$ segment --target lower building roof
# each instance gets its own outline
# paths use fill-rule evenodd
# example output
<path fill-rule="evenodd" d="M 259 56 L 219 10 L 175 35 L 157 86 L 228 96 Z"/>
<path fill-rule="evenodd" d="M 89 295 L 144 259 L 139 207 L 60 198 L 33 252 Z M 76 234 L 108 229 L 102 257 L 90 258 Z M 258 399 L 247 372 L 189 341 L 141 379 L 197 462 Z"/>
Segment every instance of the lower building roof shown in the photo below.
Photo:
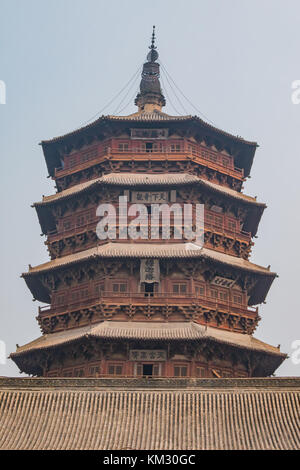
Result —
<path fill-rule="evenodd" d="M 227 450 L 300 450 L 300 378 L 236 379 L 87 379 L 61 379 L 0 378 L 0 450 L 7 450 L 71 450 L 75 449 L 108 450 L 200 450 L 204 449 Z"/>
<path fill-rule="evenodd" d="M 272 346 L 257 339 L 250 335 L 233 332 L 217 328 L 209 327 L 192 322 L 134 322 L 105 321 L 88 326 L 66 330 L 54 333 L 46 334 L 31 342 L 18 348 L 16 352 L 11 354 L 12 358 L 39 350 L 43 350 L 60 346 L 76 341 L 82 338 L 123 339 L 154 340 L 169 340 L 173 341 L 180 340 L 210 340 L 240 348 L 280 356 L 284 359 L 287 355 L 280 352 L 279 348 Z"/>

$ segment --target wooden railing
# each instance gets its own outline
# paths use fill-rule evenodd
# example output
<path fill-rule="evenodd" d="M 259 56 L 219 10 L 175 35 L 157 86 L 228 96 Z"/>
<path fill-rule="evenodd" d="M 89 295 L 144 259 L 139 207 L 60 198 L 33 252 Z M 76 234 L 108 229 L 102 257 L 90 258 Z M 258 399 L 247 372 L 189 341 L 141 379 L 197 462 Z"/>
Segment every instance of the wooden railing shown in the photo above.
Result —
<path fill-rule="evenodd" d="M 225 236 L 230 236 L 233 238 L 237 238 L 246 242 L 250 242 L 251 240 L 251 232 L 247 232 L 242 230 L 233 230 L 223 225 L 218 225 L 213 223 L 205 222 L 205 231 L 209 231 L 210 228 L 212 231 Z"/>
<path fill-rule="evenodd" d="M 154 143 L 151 149 L 145 148 L 142 143 L 130 140 L 126 141 L 122 140 L 111 139 L 103 144 L 99 144 L 93 147 L 89 150 L 79 151 L 66 157 L 66 163 L 64 168 L 60 167 L 55 169 L 55 177 L 58 178 L 74 172 L 74 170 L 79 171 L 94 165 L 107 158 L 117 157 L 128 160 L 133 158 L 148 157 L 154 160 L 168 157 L 177 159 L 181 157 L 184 159 L 189 158 L 198 162 L 209 166 L 218 171 L 222 170 L 234 177 L 243 178 L 244 174 L 243 169 L 234 167 L 232 156 L 225 156 L 218 152 L 200 145 L 181 140 L 169 140 L 163 143 Z"/>
<path fill-rule="evenodd" d="M 100 219 L 98 218 L 91 221 L 87 224 L 76 226 L 69 228 L 62 227 L 58 230 L 53 230 L 48 232 L 49 241 L 52 242 L 61 239 L 61 236 L 65 237 L 72 236 L 79 234 L 83 234 L 88 231 L 96 231 L 96 226 Z M 241 230 L 233 230 L 225 226 L 225 224 L 220 225 L 208 222 L 205 222 L 205 226 L 204 228 L 205 232 L 212 231 L 223 236 L 227 236 L 241 240 L 247 243 L 251 242 L 251 233 Z M 151 221 L 151 217 L 149 217 L 148 222 L 148 234 L 150 238 L 151 227 L 152 227 Z M 119 224 L 116 227 L 116 238 L 119 242 L 123 240 L 119 238 Z M 171 234 L 172 232 L 172 227 L 176 226 L 180 228 L 183 226 L 174 225 L 171 218 L 170 224 Z M 164 225 L 160 219 L 159 224 L 155 225 L 161 229 Z M 151 241 L 151 237 L 150 239 L 142 239 L 143 242 Z M 162 235 L 160 232 L 158 239 L 162 239 Z M 131 218 L 128 218 L 128 223 L 130 223 Z M 173 236 L 169 239 L 173 240 Z M 184 234 L 182 238 L 184 241 Z"/>
<path fill-rule="evenodd" d="M 55 306 L 48 305 L 39 307 L 39 314 L 44 315 L 53 313 L 57 314 L 74 310 L 91 307 L 98 303 L 115 304 L 126 305 L 130 304 L 137 305 L 158 305 L 165 304 L 186 305 L 199 304 L 205 308 L 218 309 L 226 310 L 231 313 L 243 314 L 252 317 L 257 315 L 258 311 L 258 307 L 252 307 L 235 304 L 229 299 L 224 301 L 204 295 L 198 295 L 195 293 L 188 293 L 183 295 L 167 292 L 148 293 L 142 292 L 121 292 L 105 291 L 101 295 L 93 296 L 90 291 L 88 296 L 84 300 L 72 302 L 65 298 L 65 304 L 60 306 Z"/>

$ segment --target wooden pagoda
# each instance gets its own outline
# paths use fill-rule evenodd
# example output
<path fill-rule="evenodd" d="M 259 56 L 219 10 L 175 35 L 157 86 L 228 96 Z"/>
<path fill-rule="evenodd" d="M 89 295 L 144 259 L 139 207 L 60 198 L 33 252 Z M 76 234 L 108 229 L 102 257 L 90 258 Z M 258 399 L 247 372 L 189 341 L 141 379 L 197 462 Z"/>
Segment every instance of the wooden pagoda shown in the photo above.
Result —
<path fill-rule="evenodd" d="M 279 349 L 254 338 L 253 334 L 260 318 L 257 305 L 264 301 L 276 274 L 269 269 L 252 263 L 249 259 L 253 242 L 265 205 L 242 192 L 244 180 L 249 176 L 257 144 L 229 134 L 208 124 L 196 116 L 170 116 L 162 111 L 165 101 L 160 85 L 158 55 L 153 39 L 143 70 L 139 93 L 136 98 L 137 112 L 128 116 L 102 116 L 94 122 L 73 132 L 41 143 L 49 174 L 55 180 L 57 192 L 34 204 L 50 256 L 50 262 L 29 269 L 23 276 L 34 298 L 46 305 L 39 308 L 37 319 L 42 333 L 41 337 L 17 349 L 11 356 L 21 371 L 32 375 L 48 377 L 129 377 L 138 376 L 183 377 L 262 377 L 271 375 L 286 357 Z M 119 196 L 127 196 L 128 207 L 140 200 L 149 208 L 155 199 L 169 204 L 204 204 L 204 246 L 200 249 L 187 249 L 190 239 L 161 239 L 164 221 L 158 223 L 156 239 L 152 237 L 148 226 L 146 238 L 134 240 L 118 237 L 122 228 L 117 223 L 115 239 L 99 240 L 96 231 L 98 206 L 103 203 L 113 204 L 118 211 Z M 145 279 L 147 268 L 153 273 Z"/>

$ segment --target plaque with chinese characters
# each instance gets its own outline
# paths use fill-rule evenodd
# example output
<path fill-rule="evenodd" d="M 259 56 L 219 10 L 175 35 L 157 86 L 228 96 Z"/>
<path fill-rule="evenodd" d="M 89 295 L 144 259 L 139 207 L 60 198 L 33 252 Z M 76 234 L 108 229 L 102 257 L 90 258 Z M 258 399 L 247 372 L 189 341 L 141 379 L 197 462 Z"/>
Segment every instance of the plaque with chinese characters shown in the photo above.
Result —
<path fill-rule="evenodd" d="M 165 361 L 166 359 L 166 351 L 164 350 L 130 350 L 129 353 L 129 360 L 134 361 Z"/>
<path fill-rule="evenodd" d="M 168 129 L 131 129 L 131 137 L 137 139 L 166 139 L 168 136 Z"/>
<path fill-rule="evenodd" d="M 133 203 L 164 203 L 168 202 L 169 198 L 168 195 L 169 197 L 168 191 L 132 191 L 131 199 Z"/>
<path fill-rule="evenodd" d="M 230 288 L 231 287 L 235 284 L 235 280 L 229 279 L 219 276 L 214 276 L 216 277 L 212 280 L 211 284 L 222 287 Z"/>
<path fill-rule="evenodd" d="M 140 282 L 146 282 L 150 283 L 155 282 L 159 282 L 160 280 L 160 275 L 159 260 L 157 259 L 143 259 L 141 260 L 140 271 Z"/>

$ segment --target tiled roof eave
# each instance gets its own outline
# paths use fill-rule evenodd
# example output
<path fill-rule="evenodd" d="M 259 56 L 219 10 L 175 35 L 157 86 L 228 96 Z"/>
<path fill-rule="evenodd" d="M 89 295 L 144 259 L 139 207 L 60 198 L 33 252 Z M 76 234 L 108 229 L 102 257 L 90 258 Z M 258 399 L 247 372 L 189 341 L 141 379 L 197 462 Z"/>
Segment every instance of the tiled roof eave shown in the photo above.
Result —
<path fill-rule="evenodd" d="M 65 340 L 60 339 L 60 333 L 54 333 L 42 336 L 37 341 L 41 340 L 45 337 L 46 343 L 34 345 L 35 341 L 24 346 L 19 348 L 20 350 L 10 354 L 11 359 L 42 350 L 46 350 L 68 345 L 80 341 L 85 338 L 90 338 L 110 340 L 128 340 L 133 339 L 143 341 L 185 341 L 189 342 L 202 341 L 209 341 L 223 344 L 235 349 L 242 349 L 260 353 L 267 354 L 285 359 L 287 354 L 275 350 L 276 348 L 270 346 L 258 340 L 253 341 L 248 344 L 243 344 L 240 339 L 241 335 L 246 340 L 250 336 L 214 328 L 204 329 L 203 325 L 187 322 L 175 325 L 171 322 L 168 324 L 164 323 L 160 328 L 160 324 L 150 323 L 141 325 L 137 322 L 131 323 L 130 327 L 122 322 L 111 322 L 107 321 L 92 326 L 75 329 L 64 332 L 66 336 Z"/>
<path fill-rule="evenodd" d="M 245 260 L 204 248 L 200 249 L 190 250 L 185 249 L 185 243 L 181 244 L 180 248 L 176 253 L 177 244 L 167 245 L 146 244 L 146 250 L 142 251 L 144 247 L 142 243 L 134 244 L 117 243 L 109 242 L 109 243 L 85 250 L 71 255 L 67 255 L 61 258 L 57 258 L 44 264 L 29 269 L 29 271 L 22 273 L 22 277 L 26 277 L 56 269 L 64 268 L 71 265 L 87 261 L 94 258 L 112 259 L 117 258 L 135 259 L 146 258 L 171 259 L 190 259 L 201 258 L 210 260 L 217 263 L 230 266 L 234 268 L 243 270 L 275 278 L 277 274 L 267 269 L 249 262 L 244 263 Z M 127 247 L 129 251 L 124 251 Z M 158 250 L 154 250 L 158 247 Z M 164 253 L 164 247 L 166 250 Z"/>
<path fill-rule="evenodd" d="M 135 174 L 118 173 L 116 174 L 112 173 L 88 182 L 82 183 L 57 193 L 53 195 L 44 197 L 42 201 L 35 202 L 33 206 L 37 208 L 49 205 L 53 205 L 62 200 L 69 199 L 78 195 L 86 192 L 99 185 L 108 185 L 126 187 L 141 185 L 154 186 L 178 186 L 198 184 L 204 186 L 206 189 L 217 192 L 229 198 L 238 200 L 242 203 L 256 206 L 263 209 L 266 207 L 266 203 L 258 202 L 256 199 L 220 185 L 214 184 L 193 175 L 183 174 L 167 174 L 174 178 L 169 178 L 165 181 L 160 181 L 159 178 L 154 178 L 161 175 L 148 175 L 153 177 L 148 181 L 142 181 L 142 177 L 140 183 L 135 178 Z M 189 176 L 185 181 L 183 176 Z M 138 177 L 145 176 L 138 173 Z M 132 181 L 130 183 L 130 176 Z"/>
<path fill-rule="evenodd" d="M 139 118 L 138 113 L 134 113 L 133 115 L 127 116 L 121 116 L 103 115 L 91 123 L 78 129 L 57 137 L 50 139 L 41 141 L 40 143 L 43 147 L 62 142 L 66 139 L 78 135 L 87 130 L 97 127 L 97 125 L 103 122 L 158 122 L 156 123 L 165 122 L 195 122 L 200 124 L 204 127 L 220 135 L 247 146 L 256 147 L 258 146 L 257 142 L 249 141 L 229 133 L 206 122 L 199 117 L 190 115 L 184 116 L 169 116 L 164 113 L 150 113 L 152 117 L 148 119 L 145 118 L 145 113 L 141 113 Z"/>
<path fill-rule="evenodd" d="M 148 342 L 154 341 L 163 342 L 169 341 L 170 342 L 199 342 L 203 341 L 221 344 L 229 346 L 231 348 L 239 350 L 245 350 L 252 351 L 258 353 L 270 355 L 276 357 L 281 357 L 283 360 L 288 357 L 287 353 L 263 350 L 258 348 L 250 347 L 245 346 L 247 345 L 236 345 L 230 342 L 220 340 L 213 337 L 193 338 L 181 338 L 177 337 L 157 338 L 146 338 L 138 336 L 134 337 L 125 335 L 121 337 L 117 338 L 113 336 L 104 336 L 102 337 L 98 335 L 89 334 L 85 335 L 87 339 L 91 338 L 95 339 L 108 340 L 116 340 L 120 339 L 125 340 L 136 340 Z M 52 350 L 61 347 L 80 342 L 84 337 L 82 336 L 77 338 L 66 341 L 64 343 L 60 343 L 56 345 L 51 345 L 44 347 L 39 347 L 28 350 L 18 352 L 18 351 L 10 353 L 9 358 L 12 359 L 24 356 L 38 351 L 47 350 Z"/>

